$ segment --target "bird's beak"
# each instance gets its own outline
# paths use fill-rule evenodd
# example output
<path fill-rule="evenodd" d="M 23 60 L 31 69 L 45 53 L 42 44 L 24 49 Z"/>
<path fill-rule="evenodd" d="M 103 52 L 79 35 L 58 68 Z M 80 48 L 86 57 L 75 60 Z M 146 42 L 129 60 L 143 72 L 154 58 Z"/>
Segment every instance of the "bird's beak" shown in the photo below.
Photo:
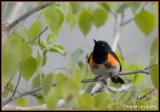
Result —
<path fill-rule="evenodd" d="M 98 42 L 94 39 L 93 39 L 95 44 Z"/>

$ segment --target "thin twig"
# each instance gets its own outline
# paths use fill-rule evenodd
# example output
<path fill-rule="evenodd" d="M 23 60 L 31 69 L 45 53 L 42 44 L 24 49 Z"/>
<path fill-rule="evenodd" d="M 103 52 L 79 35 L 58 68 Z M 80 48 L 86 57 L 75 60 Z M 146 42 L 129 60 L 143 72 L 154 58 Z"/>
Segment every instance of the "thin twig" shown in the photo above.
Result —
<path fill-rule="evenodd" d="M 39 35 L 31 40 L 28 41 L 28 43 L 33 41 L 41 37 L 42 34 L 46 31 L 47 31 L 48 27 L 45 27 L 39 34 Z"/>
<path fill-rule="evenodd" d="M 113 74 L 112 77 L 127 75 L 136 74 L 138 75 L 139 73 L 148 74 L 149 74 L 149 72 L 145 70 L 151 69 L 151 67 L 156 66 L 154 65 L 156 64 L 152 65 L 149 67 L 144 68 L 144 70 L 138 70 L 127 72 L 119 72 L 118 74 L 114 75 Z M 95 78 L 82 80 L 81 83 L 95 82 L 99 80 L 101 80 L 105 78 L 111 78 L 111 76 L 109 75 L 105 74 L 105 75 L 98 76 L 98 79 L 96 76 Z"/>
<path fill-rule="evenodd" d="M 38 87 L 38 88 L 28 91 L 25 92 L 21 94 L 16 97 L 11 97 L 5 101 L 3 103 L 2 101 L 2 106 L 3 106 L 21 97 L 29 95 L 39 91 L 43 88 L 42 87 Z"/>
<path fill-rule="evenodd" d="M 114 16 L 115 18 L 117 16 L 115 12 L 112 12 L 114 11 L 110 9 L 112 8 L 107 7 L 106 8 L 104 3 L 100 3 L 100 5 L 104 6 L 104 7 L 107 11 L 108 12 Z"/>
<path fill-rule="evenodd" d="M 107 78 L 111 78 L 111 76 L 109 75 L 105 75 L 107 74 L 99 76 L 99 78 L 88 79 L 82 80 L 82 83 L 95 82 L 102 79 Z M 149 73 L 143 70 L 137 70 L 135 71 L 123 73 L 121 72 L 116 75 L 112 75 L 112 77 L 120 76 L 124 75 L 128 75 L 140 73 L 148 74 Z"/>
<path fill-rule="evenodd" d="M 4 88 L 4 90 L 2 96 L 4 96 L 6 92 L 6 91 L 8 88 L 8 87 L 12 80 L 14 76 L 14 75 L 13 73 L 11 77 Z"/>
<path fill-rule="evenodd" d="M 20 72 L 16 86 L 11 96 L 11 97 L 15 97 L 14 96 L 19 85 L 19 84 L 21 77 L 22 73 L 21 75 L 21 64 L 20 67 Z M 21 61 L 21 63 L 22 63 L 22 62 Z"/>
<path fill-rule="evenodd" d="M 139 101 L 143 101 L 154 95 L 156 93 L 156 89 L 152 89 L 151 91 L 144 95 L 136 99 Z"/>
<path fill-rule="evenodd" d="M 14 72 L 12 75 L 4 88 L 4 92 L 3 92 L 2 96 L 4 96 L 7 89 L 13 78 L 17 70 L 16 68 Z M 17 68 L 19 64 L 18 62 L 17 66 Z"/>
<path fill-rule="evenodd" d="M 122 27 L 133 21 L 135 18 L 136 17 L 133 17 L 127 20 L 121 24 Z M 143 6 L 141 8 L 137 13 L 141 12 L 143 9 L 144 11 L 144 9 L 148 2 L 145 2 Z"/>
<path fill-rule="evenodd" d="M 121 24 L 122 27 L 133 21 L 135 18 L 134 16 L 133 18 L 131 18 L 127 20 Z"/>
<path fill-rule="evenodd" d="M 20 17 L 7 26 L 7 30 L 9 31 L 22 21 L 26 19 L 26 18 L 30 16 L 36 12 L 45 8 L 50 5 L 51 5 L 50 1 L 49 3 L 44 3 L 46 4 L 39 5 L 31 10 L 24 14 Z"/>
<path fill-rule="evenodd" d="M 8 87 L 7 89 L 12 92 L 14 91 L 13 88 Z M 16 91 L 16 92 L 16 93 L 20 94 L 22 93 L 17 90 Z"/>
<path fill-rule="evenodd" d="M 15 100 L 24 96 L 30 95 L 34 95 L 34 93 L 35 93 L 42 90 L 42 87 L 38 87 L 29 91 L 27 91 L 18 95 L 19 96 L 11 97 L 3 102 L 2 101 L 2 106 L 3 106 Z M 57 85 L 55 84 L 51 85 L 54 87 Z"/>

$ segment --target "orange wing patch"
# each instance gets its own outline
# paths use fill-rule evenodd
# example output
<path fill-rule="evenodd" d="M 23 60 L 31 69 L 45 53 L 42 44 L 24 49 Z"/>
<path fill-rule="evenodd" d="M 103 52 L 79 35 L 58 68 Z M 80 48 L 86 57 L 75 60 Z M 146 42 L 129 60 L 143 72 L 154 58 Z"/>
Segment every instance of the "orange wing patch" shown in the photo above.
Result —
<path fill-rule="evenodd" d="M 109 62 L 112 66 L 119 65 L 119 63 L 117 59 L 111 54 L 109 53 L 107 58 L 108 64 Z"/>

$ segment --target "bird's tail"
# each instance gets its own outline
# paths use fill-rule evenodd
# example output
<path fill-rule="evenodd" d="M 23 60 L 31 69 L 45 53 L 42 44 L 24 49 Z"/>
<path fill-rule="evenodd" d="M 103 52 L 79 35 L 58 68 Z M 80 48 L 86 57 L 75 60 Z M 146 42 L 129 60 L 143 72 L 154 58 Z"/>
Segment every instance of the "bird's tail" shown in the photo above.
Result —
<path fill-rule="evenodd" d="M 117 83 L 124 84 L 124 83 L 123 79 L 117 76 L 115 77 L 111 77 L 112 82 Z"/>

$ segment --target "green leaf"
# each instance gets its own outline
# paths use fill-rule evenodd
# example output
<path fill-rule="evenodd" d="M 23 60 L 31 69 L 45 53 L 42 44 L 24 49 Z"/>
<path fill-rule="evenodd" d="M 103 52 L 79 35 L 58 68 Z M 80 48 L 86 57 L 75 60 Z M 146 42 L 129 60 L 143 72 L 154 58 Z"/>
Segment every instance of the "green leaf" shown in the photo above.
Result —
<path fill-rule="evenodd" d="M 40 75 L 41 74 L 36 75 L 32 80 L 32 88 L 40 87 L 41 86 Z"/>
<path fill-rule="evenodd" d="M 154 2 L 154 5 L 156 17 L 158 20 L 158 15 L 159 11 L 158 13 L 159 9 L 159 5 L 158 2 Z"/>
<path fill-rule="evenodd" d="M 60 55 L 65 56 L 66 56 L 66 52 L 64 47 L 60 45 L 54 45 L 50 47 L 49 50 L 51 52 L 59 53 Z"/>
<path fill-rule="evenodd" d="M 121 13 L 122 13 L 129 7 L 130 7 L 129 3 L 122 3 L 124 4 L 120 5 L 116 11 L 116 12 Z"/>
<path fill-rule="evenodd" d="M 138 10 L 141 5 L 140 2 L 131 2 L 130 5 L 133 13 L 134 13 Z"/>
<path fill-rule="evenodd" d="M 57 90 L 53 88 L 52 88 L 47 95 L 45 99 L 48 109 L 55 109 L 56 106 L 59 98 L 59 90 Z"/>
<path fill-rule="evenodd" d="M 96 94 L 94 97 L 95 101 L 94 100 L 95 106 L 97 109 L 107 109 L 112 105 L 113 105 L 114 102 L 113 101 L 112 97 L 111 97 L 106 93 L 101 92 L 101 93 Z M 111 103 L 108 103 L 109 102 Z"/>
<path fill-rule="evenodd" d="M 72 69 L 72 73 L 70 74 L 70 78 L 74 83 L 77 87 L 78 88 L 82 87 L 81 86 L 81 70 L 76 68 L 75 66 L 73 71 Z M 73 68 L 73 67 L 72 66 L 72 68 Z"/>
<path fill-rule="evenodd" d="M 76 21 L 77 19 L 75 15 L 71 14 L 69 14 L 69 18 L 70 28 L 71 32 L 76 24 Z"/>
<path fill-rule="evenodd" d="M 150 65 L 157 64 L 158 62 L 158 38 L 155 38 L 152 43 L 150 51 Z"/>
<path fill-rule="evenodd" d="M 122 102 L 125 104 L 130 102 L 135 101 L 135 100 L 137 96 L 136 95 L 136 91 L 133 89 L 129 91 L 123 93 L 121 97 L 120 95 L 121 101 Z"/>
<path fill-rule="evenodd" d="M 150 55 L 155 54 L 153 53 L 158 53 L 158 37 L 154 39 L 152 43 L 150 51 Z"/>
<path fill-rule="evenodd" d="M 42 49 L 46 49 L 47 47 L 47 41 L 43 39 L 40 39 L 39 41 L 39 45 Z"/>
<path fill-rule="evenodd" d="M 140 86 L 142 84 L 146 84 L 146 78 L 145 74 L 140 74 L 136 75 L 134 82 L 134 83 L 136 86 Z"/>
<path fill-rule="evenodd" d="M 45 99 L 44 99 L 42 91 L 38 92 L 35 94 L 36 99 L 38 104 L 41 105 L 45 103 Z"/>
<path fill-rule="evenodd" d="M 47 24 L 52 32 L 57 33 L 59 32 L 63 24 L 64 18 L 64 14 L 62 10 L 61 11 L 60 7 L 56 6 L 49 6 L 51 7 L 46 7 L 48 8 L 44 9 L 44 14 L 43 12 L 44 18 Z"/>
<path fill-rule="evenodd" d="M 80 110 L 81 109 L 90 110 L 94 108 L 94 100 L 93 96 L 91 96 L 88 94 L 84 93 L 84 94 L 78 96 L 76 101 L 77 101 L 78 106 Z"/>
<path fill-rule="evenodd" d="M 107 10 L 105 11 L 110 11 L 114 9 L 116 4 L 117 3 L 111 2 L 104 2 L 100 4 L 102 5 L 100 6 L 102 6 Z"/>
<path fill-rule="evenodd" d="M 70 5 L 69 3 L 72 13 L 73 15 L 74 13 L 74 15 L 78 13 L 81 8 L 81 2 L 70 2 Z"/>
<path fill-rule="evenodd" d="M 78 20 L 78 24 L 81 31 L 84 35 L 85 36 L 89 33 L 92 27 L 92 21 L 93 19 L 92 14 L 90 9 L 83 9 L 80 14 Z"/>
<path fill-rule="evenodd" d="M 71 100 L 69 99 L 77 95 L 79 91 L 79 89 L 77 85 L 71 80 L 67 80 L 69 81 L 66 81 L 62 88 L 62 94 L 64 99 L 69 100 Z M 79 83 L 80 83 L 80 82 L 79 81 Z"/>
<path fill-rule="evenodd" d="M 73 14 L 71 5 L 69 3 L 68 7 L 67 16 L 67 22 L 68 20 L 70 27 L 71 32 L 72 31 L 74 27 L 76 24 L 77 17 L 76 19 L 77 16 Z"/>
<path fill-rule="evenodd" d="M 96 27 L 98 28 L 105 24 L 105 23 L 107 19 L 108 15 L 105 9 L 101 6 L 99 7 L 93 11 L 93 21 Z"/>
<path fill-rule="evenodd" d="M 45 75 L 42 79 L 42 87 L 44 94 L 44 95 L 48 95 L 47 94 L 51 88 L 53 83 L 53 74 L 52 73 Z"/>
<path fill-rule="evenodd" d="M 43 26 L 40 20 L 37 20 L 35 21 L 30 25 L 29 30 L 32 37 L 32 39 L 37 37 L 40 33 L 42 30 Z"/>
<path fill-rule="evenodd" d="M 142 84 L 146 83 L 146 79 L 145 74 L 143 74 L 139 73 L 139 74 L 132 75 L 128 75 L 127 78 L 128 79 L 132 81 L 134 85 L 138 87 L 139 86 Z M 126 70 L 128 71 L 139 70 L 143 68 L 144 67 L 138 64 L 131 64 L 127 66 Z"/>
<path fill-rule="evenodd" d="M 10 37 L 12 39 L 10 39 L 8 44 L 10 45 L 8 46 L 10 51 L 11 52 L 15 53 L 13 54 L 17 56 L 17 58 L 20 58 L 25 59 L 29 57 L 30 55 L 31 57 L 32 51 L 32 46 L 28 43 L 24 42 L 20 36 L 16 34 L 11 34 Z"/>
<path fill-rule="evenodd" d="M 2 50 L 3 48 L 2 53 L 2 73 L 3 77 L 7 78 L 8 76 L 14 73 L 19 62 L 19 58 L 21 58 L 19 55 L 19 50 L 16 50 L 20 48 L 18 47 L 22 45 L 22 40 L 18 37 L 15 35 L 11 34 L 9 37 L 9 40 L 4 42 L 2 45 Z"/>
<path fill-rule="evenodd" d="M 52 43 L 56 38 L 58 36 L 54 33 L 52 33 L 48 35 L 47 42 L 48 44 Z"/>
<path fill-rule="evenodd" d="M 78 64 L 80 68 L 80 69 L 85 70 L 85 64 L 80 60 L 78 63 Z"/>
<path fill-rule="evenodd" d="M 158 67 L 159 69 L 158 64 L 155 65 L 155 66 L 150 69 L 151 79 L 153 84 L 156 88 L 158 91 L 159 86 L 159 80 L 158 82 L 159 76 L 159 72 Z"/>
<path fill-rule="evenodd" d="M 19 58 L 25 59 L 31 56 L 32 54 L 32 46 L 28 43 L 24 43 L 20 46 L 19 47 L 17 50 L 17 52 L 18 52 L 20 53 L 16 53 L 21 57 Z"/>
<path fill-rule="evenodd" d="M 74 61 L 72 62 L 78 62 L 83 53 L 83 50 L 80 48 L 76 49 L 71 55 L 71 59 Z"/>
<path fill-rule="evenodd" d="M 22 71 L 22 75 L 25 80 L 29 80 L 32 76 L 36 70 L 37 66 L 37 62 L 35 58 L 34 57 L 31 57 L 27 58 L 27 59 L 23 61 L 21 71 Z"/>
<path fill-rule="evenodd" d="M 15 105 L 26 107 L 28 104 L 28 99 L 24 97 L 20 97 L 22 98 L 19 98 L 14 101 Z"/>
<path fill-rule="evenodd" d="M 53 77 L 53 82 L 59 86 L 64 84 L 63 83 L 67 82 L 66 81 L 66 77 L 65 74 L 61 73 L 57 73 L 59 74 L 54 74 Z"/>
<path fill-rule="evenodd" d="M 17 32 L 19 36 L 20 35 L 23 39 L 25 42 L 26 40 L 26 42 L 31 40 L 32 39 L 31 32 L 29 32 L 29 30 L 25 27 L 23 26 L 21 27 L 19 32 Z"/>
<path fill-rule="evenodd" d="M 135 22 L 139 29 L 147 36 L 152 32 L 155 26 L 155 15 L 154 15 L 149 11 L 145 10 L 143 11 L 142 11 L 137 14 L 136 14 L 135 18 Z"/>

